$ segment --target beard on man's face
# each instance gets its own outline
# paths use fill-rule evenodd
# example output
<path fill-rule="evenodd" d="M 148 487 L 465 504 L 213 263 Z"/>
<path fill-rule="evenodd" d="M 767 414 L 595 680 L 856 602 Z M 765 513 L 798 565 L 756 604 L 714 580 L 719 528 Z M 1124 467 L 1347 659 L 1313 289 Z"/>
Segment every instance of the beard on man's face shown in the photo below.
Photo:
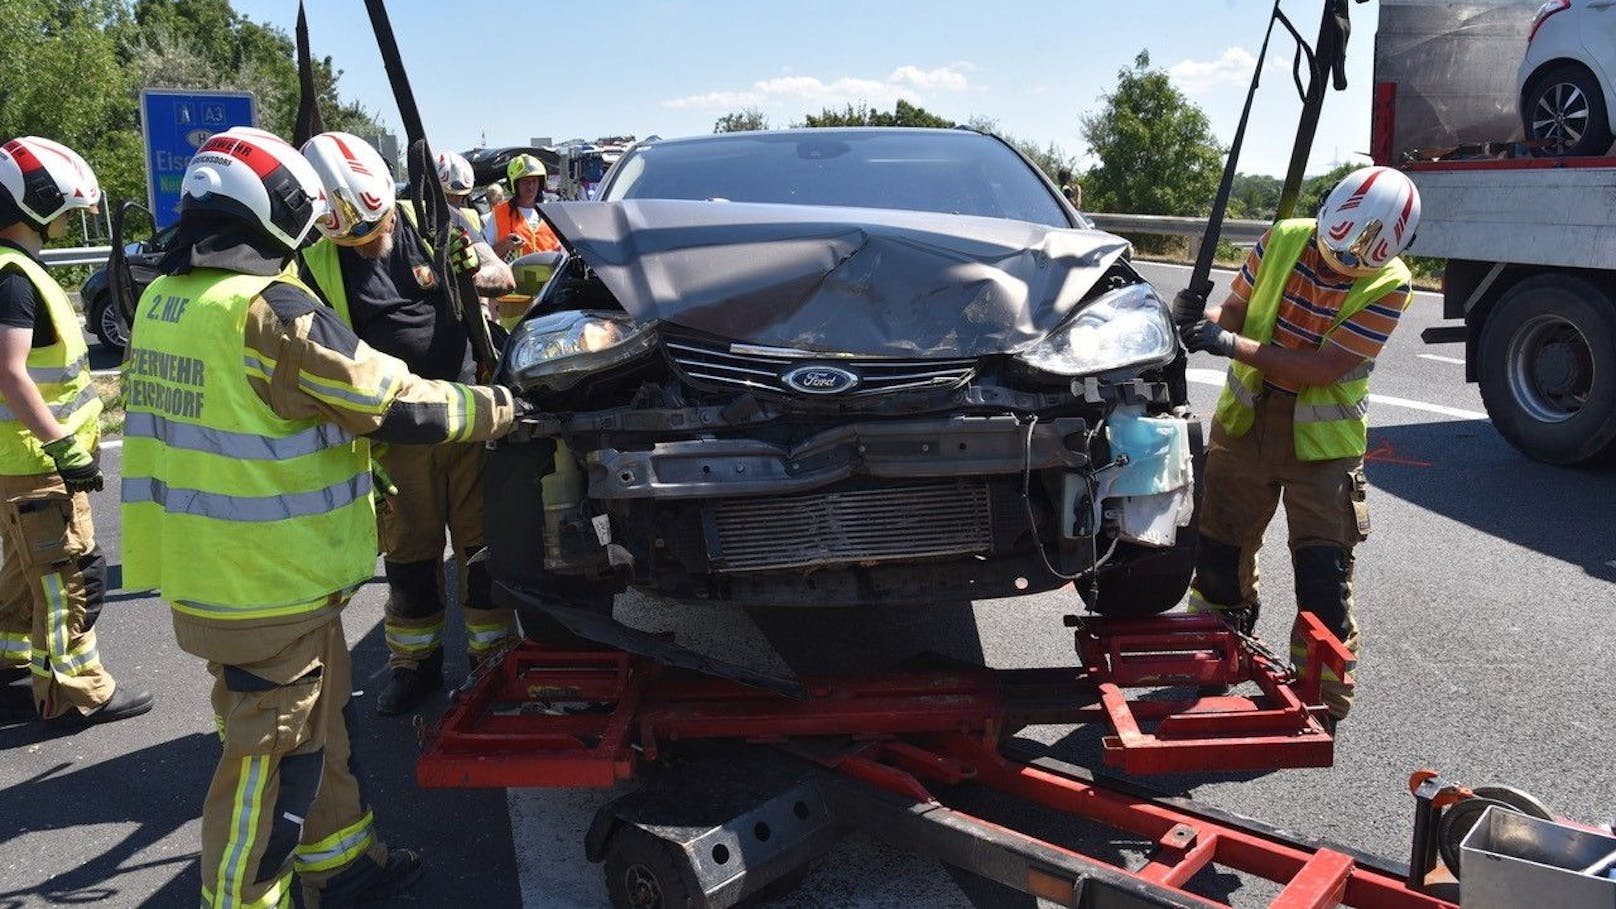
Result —
<path fill-rule="evenodd" d="M 353 248 L 360 257 L 369 260 L 377 260 L 387 257 L 393 249 L 393 237 L 391 231 L 383 231 L 377 239 L 371 242 Z"/>

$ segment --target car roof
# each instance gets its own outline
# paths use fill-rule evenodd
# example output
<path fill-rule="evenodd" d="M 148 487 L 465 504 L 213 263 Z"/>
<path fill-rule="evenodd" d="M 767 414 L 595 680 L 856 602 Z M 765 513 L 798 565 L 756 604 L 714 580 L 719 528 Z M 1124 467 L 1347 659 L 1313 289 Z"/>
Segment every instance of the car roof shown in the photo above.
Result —
<path fill-rule="evenodd" d="M 763 136 L 784 138 L 805 137 L 825 138 L 835 136 L 853 137 L 888 134 L 946 136 L 955 136 L 977 141 L 984 140 L 997 141 L 995 136 L 966 127 L 944 128 L 922 127 L 803 127 L 799 128 L 724 132 L 666 139 L 647 139 L 638 143 L 638 147 L 653 145 L 680 145 L 710 143 L 719 143 Z"/>

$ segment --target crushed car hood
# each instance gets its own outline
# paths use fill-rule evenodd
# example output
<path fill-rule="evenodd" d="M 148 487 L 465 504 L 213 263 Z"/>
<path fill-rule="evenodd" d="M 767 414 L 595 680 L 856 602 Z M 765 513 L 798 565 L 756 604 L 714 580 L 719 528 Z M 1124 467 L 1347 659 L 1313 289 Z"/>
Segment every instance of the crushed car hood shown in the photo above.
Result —
<path fill-rule="evenodd" d="M 879 356 L 967 357 L 1022 351 L 1061 323 L 1127 248 L 1126 241 L 1101 231 L 1053 228 L 1020 221 L 913 211 L 708 201 L 637 200 L 543 204 L 540 211 L 568 250 L 590 266 L 627 312 L 639 322 L 661 322 L 739 342 L 825 353 Z"/>

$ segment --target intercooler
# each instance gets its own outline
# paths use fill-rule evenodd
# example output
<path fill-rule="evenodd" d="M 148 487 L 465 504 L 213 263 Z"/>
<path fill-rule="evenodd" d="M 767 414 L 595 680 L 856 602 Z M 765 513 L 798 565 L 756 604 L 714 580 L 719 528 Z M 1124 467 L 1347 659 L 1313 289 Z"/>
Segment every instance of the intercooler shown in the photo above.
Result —
<path fill-rule="evenodd" d="M 982 554 L 992 552 L 993 529 L 989 491 L 986 483 L 947 483 L 781 497 L 721 501 L 704 510 L 708 554 L 713 571 L 739 572 Z"/>

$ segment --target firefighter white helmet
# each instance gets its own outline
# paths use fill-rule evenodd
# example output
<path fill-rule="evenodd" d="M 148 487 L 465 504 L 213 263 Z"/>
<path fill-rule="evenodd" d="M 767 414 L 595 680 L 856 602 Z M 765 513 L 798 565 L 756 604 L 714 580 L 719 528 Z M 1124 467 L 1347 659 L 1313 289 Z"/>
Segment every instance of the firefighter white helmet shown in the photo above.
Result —
<path fill-rule="evenodd" d="M 181 192 L 181 214 L 196 211 L 220 212 L 248 221 L 291 251 L 296 249 L 323 210 L 323 195 L 317 175 L 293 146 L 272 133 L 248 127 L 235 127 L 209 138 L 191 159 L 183 176 Z"/>
<path fill-rule="evenodd" d="M 86 161 L 72 149 L 50 140 L 29 135 L 8 141 L 0 149 L 0 184 L 23 215 L 32 221 L 35 228 L 42 231 L 60 214 L 75 209 L 96 210 L 101 200 L 101 190 L 96 177 Z"/>
<path fill-rule="evenodd" d="M 329 209 L 317 225 L 321 233 L 342 245 L 357 245 L 369 242 L 381 235 L 377 228 L 385 223 L 395 204 L 396 192 L 393 176 L 383 158 L 369 143 L 349 133 L 333 131 L 314 136 L 304 144 L 302 151 L 324 185 Z"/>
<path fill-rule="evenodd" d="M 469 161 L 459 154 L 447 151 L 438 153 L 436 157 L 436 168 L 439 181 L 447 195 L 468 195 L 474 189 L 474 173 Z"/>
<path fill-rule="evenodd" d="M 1343 275 L 1360 278 L 1375 273 L 1406 249 L 1412 241 L 1420 219 L 1420 199 L 1418 190 L 1406 175 L 1391 168 L 1376 166 L 1356 170 L 1341 181 L 1326 198 L 1317 215 L 1317 247 L 1330 268 Z"/>

